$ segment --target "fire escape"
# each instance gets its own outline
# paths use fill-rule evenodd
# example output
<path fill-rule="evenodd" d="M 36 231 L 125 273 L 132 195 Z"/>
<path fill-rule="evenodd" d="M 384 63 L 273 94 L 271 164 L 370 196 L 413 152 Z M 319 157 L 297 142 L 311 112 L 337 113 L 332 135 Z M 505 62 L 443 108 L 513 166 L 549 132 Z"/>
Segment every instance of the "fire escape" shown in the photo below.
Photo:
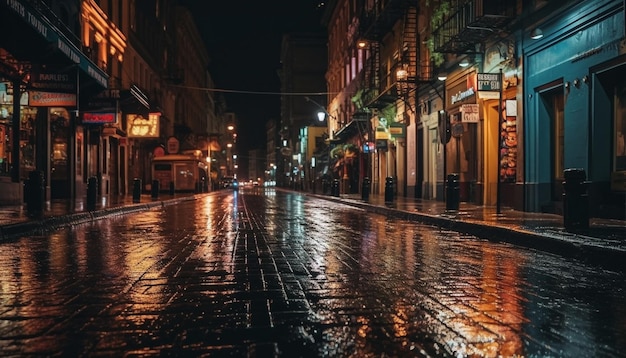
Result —
<path fill-rule="evenodd" d="M 372 7 L 364 11 L 360 19 L 360 32 L 363 39 L 367 41 L 369 53 L 365 66 L 361 83 L 363 94 L 362 98 L 364 106 L 370 108 L 382 108 L 399 100 L 407 101 L 409 91 L 415 90 L 419 83 L 432 80 L 432 69 L 429 58 L 420 52 L 417 33 L 418 0 L 377 0 Z M 381 47 L 386 36 L 391 34 L 400 21 L 402 21 L 401 33 L 396 51 L 391 60 L 381 57 Z"/>
<path fill-rule="evenodd" d="M 450 7 L 450 12 L 444 15 L 439 23 L 434 24 L 432 35 L 434 46 L 434 51 L 440 53 L 465 54 L 473 54 L 482 52 L 480 46 L 487 40 L 492 39 L 507 28 L 516 15 L 516 0 L 450 0 L 446 2 Z"/>

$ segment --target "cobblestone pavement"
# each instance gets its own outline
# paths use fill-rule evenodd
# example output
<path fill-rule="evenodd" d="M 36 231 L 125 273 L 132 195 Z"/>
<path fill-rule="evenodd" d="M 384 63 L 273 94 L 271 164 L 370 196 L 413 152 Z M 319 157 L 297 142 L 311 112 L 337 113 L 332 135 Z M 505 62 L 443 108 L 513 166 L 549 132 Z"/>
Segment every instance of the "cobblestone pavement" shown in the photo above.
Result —
<path fill-rule="evenodd" d="M 488 357 L 506 356 L 619 357 L 626 349 L 626 283 L 623 272 L 604 269 L 570 258 L 505 243 L 493 242 L 467 235 L 300 194 L 269 190 L 221 192 L 144 211 L 109 217 L 46 234 L 10 239 L 0 245 L 0 356 L 127 356 L 142 355 L 267 357 L 362 356 L 465 356 Z"/>

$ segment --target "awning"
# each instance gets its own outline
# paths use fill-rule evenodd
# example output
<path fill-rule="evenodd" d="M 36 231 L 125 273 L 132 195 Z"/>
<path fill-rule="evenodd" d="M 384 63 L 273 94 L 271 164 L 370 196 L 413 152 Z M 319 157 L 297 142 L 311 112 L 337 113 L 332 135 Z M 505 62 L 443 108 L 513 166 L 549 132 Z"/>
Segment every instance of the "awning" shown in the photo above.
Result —
<path fill-rule="evenodd" d="M 2 36 L 0 44 L 20 60 L 55 64 L 59 63 L 74 64 L 80 71 L 81 86 L 88 86 L 95 85 L 100 90 L 108 87 L 108 74 L 91 61 L 80 49 L 78 45 L 70 40 L 67 35 L 62 32 L 50 22 L 49 17 L 43 15 L 40 11 L 33 8 L 27 0 L 0 0 L 0 31 L 11 36 Z M 50 10 L 50 17 L 54 16 Z"/>
<path fill-rule="evenodd" d="M 145 117 L 147 117 L 151 109 L 151 107 L 148 96 L 136 85 L 131 85 L 129 89 L 121 91 L 120 96 L 120 106 L 123 112 L 128 113 L 141 114 Z"/>
<path fill-rule="evenodd" d="M 361 117 L 354 117 L 350 122 L 335 133 L 334 137 L 340 140 L 345 141 L 350 138 L 357 136 L 361 139 L 368 131 L 369 119 Z"/>

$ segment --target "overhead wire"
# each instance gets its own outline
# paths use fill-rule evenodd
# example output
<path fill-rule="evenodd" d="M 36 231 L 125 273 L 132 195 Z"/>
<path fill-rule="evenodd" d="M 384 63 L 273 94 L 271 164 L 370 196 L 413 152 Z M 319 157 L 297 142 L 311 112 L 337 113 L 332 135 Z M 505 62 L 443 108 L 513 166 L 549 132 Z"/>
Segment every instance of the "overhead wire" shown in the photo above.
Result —
<path fill-rule="evenodd" d="M 305 96 L 328 95 L 335 95 L 339 92 L 284 92 L 262 91 L 257 91 L 239 90 L 231 89 L 213 88 L 199 87 L 179 85 L 173 85 L 172 87 L 184 88 L 191 90 L 200 90 L 210 92 L 230 93 L 241 94 L 273 95 L 298 96 Z"/>

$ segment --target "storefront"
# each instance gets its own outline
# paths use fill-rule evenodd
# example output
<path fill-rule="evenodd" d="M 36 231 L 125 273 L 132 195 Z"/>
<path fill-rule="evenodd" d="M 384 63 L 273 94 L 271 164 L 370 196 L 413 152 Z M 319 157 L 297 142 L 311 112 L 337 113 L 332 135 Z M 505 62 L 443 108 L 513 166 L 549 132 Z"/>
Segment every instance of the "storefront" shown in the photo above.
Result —
<path fill-rule="evenodd" d="M 449 174 L 454 173 L 459 174 L 460 188 L 460 200 L 467 202 L 479 202 L 479 196 L 476 190 L 478 179 L 479 159 L 478 144 L 479 122 L 477 117 L 463 116 L 471 108 L 477 107 L 476 84 L 476 72 L 472 70 L 462 70 L 449 75 L 446 81 L 446 104 L 445 111 L 447 115 L 446 124 L 450 134 L 450 139 L 445 145 L 444 151 L 445 155 L 444 162 L 444 179 Z"/>
<path fill-rule="evenodd" d="M 525 132 L 534 134 L 525 138 L 525 179 L 526 185 L 525 198 L 526 210 L 563 213 L 563 170 L 570 168 L 584 169 L 587 177 L 591 216 L 606 217 L 626 217 L 624 174 L 625 170 L 621 131 L 624 127 L 624 81 L 626 56 L 623 1 L 606 0 L 602 1 L 585 1 L 570 14 L 560 12 L 559 17 L 569 22 L 554 21 L 541 25 L 544 36 L 540 40 L 524 41 L 524 94 Z"/>
<path fill-rule="evenodd" d="M 51 19 L 43 15 L 27 1 L 16 0 L 8 2 L 0 2 L 0 32 L 14 35 L 0 37 L 0 84 L 0 130 L 7 135 L 0 146 L 0 203 L 21 203 L 23 196 L 23 182 L 33 170 L 41 173 L 46 187 L 46 199 L 53 197 L 73 197 L 77 191 L 77 184 L 84 181 L 81 169 L 83 162 L 83 138 L 78 117 L 78 97 L 88 97 L 107 87 L 108 75 L 94 64 L 80 49 L 81 44 L 71 35 L 51 23 Z"/>
<path fill-rule="evenodd" d="M 518 210 L 523 210 L 523 177 L 521 155 L 522 121 L 517 101 L 518 91 L 518 75 L 515 58 L 515 42 L 509 39 L 499 41 L 486 48 L 481 72 L 476 74 L 476 86 L 478 99 L 480 124 L 479 129 L 479 148 L 481 164 L 479 168 L 476 189 L 476 203 L 509 207 Z"/>

